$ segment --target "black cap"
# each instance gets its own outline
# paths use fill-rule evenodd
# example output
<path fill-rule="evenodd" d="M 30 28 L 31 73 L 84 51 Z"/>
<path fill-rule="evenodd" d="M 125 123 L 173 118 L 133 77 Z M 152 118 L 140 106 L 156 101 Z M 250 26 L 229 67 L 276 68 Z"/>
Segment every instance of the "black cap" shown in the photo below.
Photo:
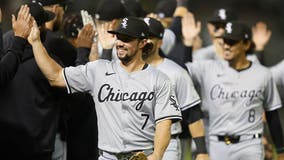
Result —
<path fill-rule="evenodd" d="M 225 31 L 223 35 L 218 38 L 220 38 L 233 40 L 237 41 L 246 40 L 252 40 L 252 33 L 250 28 L 246 25 L 240 22 L 228 22 L 225 27 Z"/>
<path fill-rule="evenodd" d="M 157 19 L 146 17 L 148 18 L 144 18 L 144 22 L 148 25 L 149 29 L 149 36 L 152 36 L 157 38 L 162 39 L 164 34 L 164 30 L 165 30 L 163 26 L 160 21 L 156 20 Z"/>
<path fill-rule="evenodd" d="M 34 1 L 26 4 L 29 6 L 31 17 L 32 15 L 39 26 L 53 19 L 54 19 L 55 15 L 55 14 L 49 11 L 45 11 L 42 6 L 41 3 L 39 3 Z"/>
<path fill-rule="evenodd" d="M 114 19 L 118 19 L 126 17 L 130 15 L 122 3 L 118 0 L 100 0 L 95 12 L 95 18 L 99 20 L 110 21 Z"/>
<path fill-rule="evenodd" d="M 214 24 L 218 23 L 222 23 L 224 24 L 230 21 L 234 21 L 237 20 L 237 16 L 236 15 L 232 10 L 223 8 L 219 8 L 221 9 L 215 10 L 213 17 L 211 17 L 211 19 L 207 22 Z"/>
<path fill-rule="evenodd" d="M 63 27 L 64 35 L 68 38 L 73 37 L 73 38 L 77 37 L 78 33 L 81 28 L 83 28 L 83 24 L 81 15 L 77 13 L 78 14 L 73 13 L 73 14 L 68 15 L 64 18 L 63 23 Z"/>
<path fill-rule="evenodd" d="M 114 34 L 119 34 L 141 39 L 146 38 L 148 37 L 148 33 L 149 29 L 147 25 L 143 20 L 133 17 L 125 17 L 121 22 L 121 23 L 116 30 L 110 31 L 107 32 Z"/>
<path fill-rule="evenodd" d="M 44 6 L 47 6 L 57 4 L 62 4 L 63 5 L 68 3 L 68 0 L 36 0 L 39 2 Z"/>
<path fill-rule="evenodd" d="M 161 2 L 160 0 L 156 6 L 154 13 L 156 13 L 158 16 L 160 18 L 173 17 L 173 14 L 175 10 L 177 5 L 176 0 L 161 0 Z"/>

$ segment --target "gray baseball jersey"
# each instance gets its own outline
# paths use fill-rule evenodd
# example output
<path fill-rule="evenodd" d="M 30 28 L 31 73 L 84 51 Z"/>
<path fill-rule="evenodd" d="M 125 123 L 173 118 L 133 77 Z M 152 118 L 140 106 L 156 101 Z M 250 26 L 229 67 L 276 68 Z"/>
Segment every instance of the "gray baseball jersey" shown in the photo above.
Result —
<path fill-rule="evenodd" d="M 237 71 L 228 66 L 228 62 L 222 60 L 216 61 L 203 61 L 192 63 L 187 63 L 186 65 L 190 71 L 193 81 L 199 85 L 202 99 L 202 105 L 209 111 L 209 135 L 242 135 L 262 133 L 263 129 L 262 117 L 263 109 L 269 111 L 277 109 L 281 107 L 281 103 L 279 95 L 277 91 L 275 83 L 272 79 L 271 72 L 266 68 L 258 64 L 254 63 L 248 68 L 241 71 Z"/>
<path fill-rule="evenodd" d="M 181 108 L 181 110 L 185 110 L 200 103 L 201 102 L 200 98 L 195 89 L 192 81 L 187 71 L 181 67 L 173 61 L 167 58 L 164 58 L 164 61 L 156 67 L 159 70 L 168 76 L 171 81 L 178 102 Z M 181 133 L 182 130 L 179 122 L 172 124 L 171 132 L 172 134 L 176 134 Z"/>
<path fill-rule="evenodd" d="M 172 30 L 168 29 L 165 29 L 163 38 L 162 42 L 163 41 L 161 48 L 161 49 L 165 55 L 169 55 L 169 54 L 174 46 L 176 42 L 176 38 L 175 34 Z"/>
<path fill-rule="evenodd" d="M 86 65 L 75 67 L 68 67 L 63 70 L 67 87 L 69 93 L 80 92 L 88 92 L 91 94 L 96 105 L 96 109 L 98 121 L 98 133 L 99 149 L 114 153 L 127 152 L 137 150 L 152 149 L 155 132 L 155 124 L 166 119 L 180 120 L 181 118 L 179 107 L 175 102 L 173 93 L 171 87 L 170 80 L 162 73 L 150 66 L 140 71 L 129 73 L 122 68 L 119 61 L 115 61 L 97 60 L 98 61 L 87 63 Z"/>

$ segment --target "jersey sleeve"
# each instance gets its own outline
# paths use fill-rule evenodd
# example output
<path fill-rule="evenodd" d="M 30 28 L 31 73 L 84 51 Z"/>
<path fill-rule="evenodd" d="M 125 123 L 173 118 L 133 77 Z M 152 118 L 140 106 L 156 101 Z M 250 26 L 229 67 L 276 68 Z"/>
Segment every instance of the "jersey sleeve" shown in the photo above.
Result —
<path fill-rule="evenodd" d="M 183 72 L 182 73 L 180 77 L 179 75 L 176 84 L 176 96 L 182 111 L 186 110 L 187 109 L 200 103 L 201 101 L 199 95 L 198 95 L 191 78 L 187 72 L 185 71 Z"/>
<path fill-rule="evenodd" d="M 193 52 L 192 57 L 193 57 L 193 61 L 211 60 L 217 59 L 216 58 L 216 53 L 213 45 L 209 46 L 208 47 L 199 49 Z"/>
<path fill-rule="evenodd" d="M 174 93 L 172 87 L 171 89 L 171 84 L 170 80 L 165 77 L 165 79 L 163 80 L 159 80 L 156 90 L 156 97 L 155 113 L 155 119 L 156 123 L 157 123 L 163 120 L 170 119 L 174 121 L 178 121 L 182 119 L 181 114 L 180 107 L 178 103 L 177 102 L 176 97 Z"/>
<path fill-rule="evenodd" d="M 87 63 L 86 65 L 80 65 L 76 67 L 68 67 L 64 68 L 63 72 L 64 78 L 67 88 L 67 90 L 69 94 L 77 92 L 89 92 L 92 90 L 91 83 L 92 82 L 94 77 L 92 76 L 93 74 L 90 69 L 91 67 L 91 63 Z"/>
<path fill-rule="evenodd" d="M 267 73 L 269 73 L 267 77 L 267 85 L 265 86 L 264 95 L 265 102 L 264 103 L 264 107 L 266 111 L 270 111 L 275 110 L 281 107 L 281 100 L 278 91 L 276 87 L 275 81 L 274 81 L 270 72 Z"/>
<path fill-rule="evenodd" d="M 204 72 L 206 71 L 204 66 L 207 65 L 207 61 L 198 61 L 196 62 L 190 62 L 186 63 L 186 66 L 189 72 L 190 76 L 192 79 L 195 85 L 197 85 L 201 84 L 202 80 L 203 80 Z"/>

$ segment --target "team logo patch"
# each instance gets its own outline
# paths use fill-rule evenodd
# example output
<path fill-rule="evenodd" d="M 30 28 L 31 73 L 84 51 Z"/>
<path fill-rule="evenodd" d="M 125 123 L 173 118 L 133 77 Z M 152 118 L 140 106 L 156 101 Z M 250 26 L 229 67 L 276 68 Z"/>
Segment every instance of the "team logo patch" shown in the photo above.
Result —
<path fill-rule="evenodd" d="M 128 18 L 124 18 L 122 21 L 121 26 L 122 24 L 122 28 L 126 29 L 128 25 Z"/>
<path fill-rule="evenodd" d="M 227 16 L 226 15 L 226 10 L 224 9 L 220 9 L 218 14 L 219 16 L 222 20 L 226 20 Z"/>
<path fill-rule="evenodd" d="M 226 28 L 225 28 L 227 33 L 230 34 L 231 34 L 233 29 L 232 28 L 232 23 L 227 23 Z"/>
<path fill-rule="evenodd" d="M 175 99 L 175 96 L 170 96 L 170 101 L 172 102 L 169 104 L 176 108 L 176 111 L 180 111 L 179 107 Z"/>

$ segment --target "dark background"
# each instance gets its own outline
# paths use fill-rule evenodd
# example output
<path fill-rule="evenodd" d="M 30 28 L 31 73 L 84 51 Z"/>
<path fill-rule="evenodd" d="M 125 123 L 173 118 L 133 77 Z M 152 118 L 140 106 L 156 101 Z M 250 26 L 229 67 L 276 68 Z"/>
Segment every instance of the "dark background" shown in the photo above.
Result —
<path fill-rule="evenodd" d="M 197 20 L 201 20 L 203 29 L 201 35 L 205 46 L 209 44 L 208 40 L 209 38 L 206 28 L 206 24 L 207 20 L 211 17 L 215 9 L 223 7 L 228 7 L 233 9 L 238 15 L 239 19 L 245 22 L 250 26 L 254 25 L 257 21 L 263 21 L 268 24 L 269 28 L 272 32 L 272 36 L 270 41 L 265 48 L 264 65 L 271 66 L 281 61 L 284 57 L 284 0 L 189 0 L 188 5 L 189 10 L 195 14 Z M 11 28 L 11 14 L 22 4 L 29 0 L 0 0 L 0 7 L 2 8 L 3 20 L 3 28 L 4 32 Z M 91 13 L 93 13 L 99 0 L 71 0 L 72 4 L 68 9 L 67 13 L 78 11 L 82 9 L 86 9 Z M 158 0 L 140 0 L 143 7 L 147 12 L 153 11 Z M 284 102 L 284 88 L 283 91 L 280 91 L 283 102 Z M 281 110 L 281 115 L 284 114 L 283 107 Z M 284 124 L 284 119 L 282 116 L 282 124 Z"/>
<path fill-rule="evenodd" d="M 188 8 L 195 14 L 196 18 L 202 22 L 203 26 L 203 31 L 201 35 L 204 41 L 204 45 L 207 45 L 209 42 L 205 40 L 209 38 L 206 29 L 206 22 L 212 15 L 215 9 L 222 7 L 227 7 L 231 8 L 237 12 L 240 19 L 248 24 L 252 26 L 258 21 L 263 21 L 267 23 L 269 27 L 272 32 L 272 36 L 270 41 L 266 48 L 266 53 L 264 56 L 266 65 L 270 66 L 275 64 L 284 58 L 284 47 L 283 43 L 284 37 L 284 0 L 189 0 L 188 4 Z M 19 5 L 29 0 L 0 0 L 0 7 L 2 8 L 3 16 L 3 26 L 4 32 L 11 28 L 11 15 Z M 78 11 L 81 9 L 85 9 L 92 13 L 93 13 L 97 4 L 100 0 L 71 0 L 72 4 L 68 9 L 67 12 L 71 12 Z M 140 0 L 141 3 L 144 9 L 149 12 L 153 11 L 158 0 Z"/>

